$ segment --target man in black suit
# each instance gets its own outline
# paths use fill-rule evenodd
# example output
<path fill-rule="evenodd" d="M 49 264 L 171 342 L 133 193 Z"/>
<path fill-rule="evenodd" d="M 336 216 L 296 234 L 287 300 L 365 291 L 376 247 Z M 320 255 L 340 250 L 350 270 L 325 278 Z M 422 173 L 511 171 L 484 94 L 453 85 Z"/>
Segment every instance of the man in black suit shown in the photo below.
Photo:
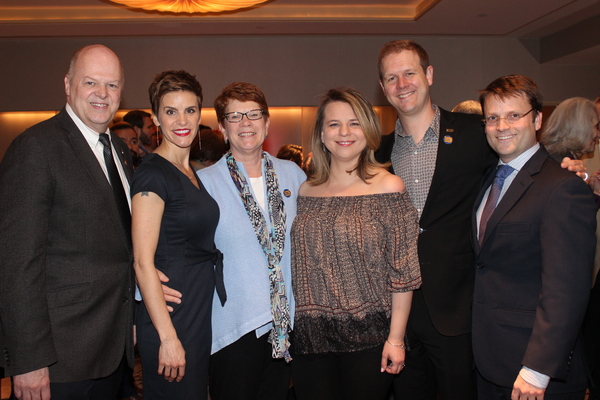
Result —
<path fill-rule="evenodd" d="M 480 116 L 448 112 L 432 104 L 429 89 L 433 82 L 433 68 L 424 49 L 412 41 L 402 40 L 388 43 L 381 50 L 379 58 L 380 83 L 386 98 L 399 114 L 395 131 L 383 137 L 377 156 L 379 162 L 391 161 L 394 173 L 403 179 L 412 201 L 420 216 L 421 233 L 419 237 L 418 248 L 423 283 L 421 289 L 415 291 L 407 329 L 407 353 L 405 370 L 394 380 L 397 399 L 436 399 L 436 388 L 442 400 L 475 399 L 475 378 L 471 347 L 471 307 L 474 257 L 470 242 L 470 215 L 479 186 L 486 170 L 496 163 L 497 158 L 486 143 Z"/>
<path fill-rule="evenodd" d="M 74 55 L 64 81 L 67 104 L 57 115 L 28 129 L 13 141 L 0 164 L 0 304 L 0 342 L 6 374 L 13 377 L 14 393 L 18 399 L 91 399 L 114 399 L 120 382 L 124 362 L 133 363 L 132 319 L 133 315 L 132 287 L 133 283 L 128 192 L 132 170 L 129 149 L 107 129 L 119 106 L 123 84 L 123 71 L 118 57 L 109 49 L 99 44 L 82 48 Z"/>
<path fill-rule="evenodd" d="M 473 243 L 476 253 L 476 274 L 473 304 L 473 349 L 478 375 L 478 391 L 480 399 L 584 399 L 587 381 L 579 334 L 590 290 L 595 248 L 596 207 L 590 190 L 582 180 L 561 168 L 536 140 L 536 132 L 542 125 L 542 98 L 535 82 L 519 74 L 497 78 L 481 94 L 487 140 L 500 158 L 499 166 L 488 173 L 477 197 L 473 213 Z"/>

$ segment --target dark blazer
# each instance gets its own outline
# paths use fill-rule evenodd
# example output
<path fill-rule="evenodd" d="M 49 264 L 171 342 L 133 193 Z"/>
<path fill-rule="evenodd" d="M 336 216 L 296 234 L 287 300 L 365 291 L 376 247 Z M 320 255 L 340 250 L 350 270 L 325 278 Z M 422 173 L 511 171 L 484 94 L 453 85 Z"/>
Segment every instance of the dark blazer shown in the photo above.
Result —
<path fill-rule="evenodd" d="M 497 163 L 497 157 L 487 143 L 480 116 L 457 113 L 453 113 L 440 109 L 440 134 L 436 164 L 428 196 L 420 220 L 421 233 L 418 240 L 418 248 L 422 278 L 422 290 L 431 319 L 438 332 L 444 335 L 455 336 L 471 332 L 471 305 L 474 276 L 474 256 L 470 241 L 470 221 L 471 211 L 484 174 L 489 167 Z M 389 162 L 395 138 L 394 132 L 382 138 L 382 143 L 376 155 L 377 160 L 381 162 Z"/>
<path fill-rule="evenodd" d="M 59 114 L 28 129 L 13 141 L 0 164 L 0 344 L 3 351 L 2 362 L 8 377 L 50 366 L 50 380 L 58 382 L 78 381 L 103 377 L 115 371 L 126 352 L 132 364 L 133 277 L 131 245 L 121 222 L 110 184 L 90 147 L 64 108 Z M 130 151 L 117 136 L 111 134 L 111 140 L 120 157 L 129 179 L 132 173 Z"/>
<path fill-rule="evenodd" d="M 518 173 L 489 220 L 481 248 L 474 233 L 471 239 L 477 255 L 475 288 L 473 306 L 473 350 L 477 368 L 484 378 L 499 386 L 512 387 L 522 365 L 552 377 L 547 393 L 572 392 L 586 388 L 586 375 L 578 335 L 586 307 L 591 285 L 590 281 L 595 251 L 596 208 L 591 192 L 582 179 L 564 169 L 550 157 L 542 146 Z M 493 168 L 488 175 L 478 195 L 473 212 L 473 232 L 477 232 L 475 214 L 487 189 L 492 183 L 495 173 Z"/>

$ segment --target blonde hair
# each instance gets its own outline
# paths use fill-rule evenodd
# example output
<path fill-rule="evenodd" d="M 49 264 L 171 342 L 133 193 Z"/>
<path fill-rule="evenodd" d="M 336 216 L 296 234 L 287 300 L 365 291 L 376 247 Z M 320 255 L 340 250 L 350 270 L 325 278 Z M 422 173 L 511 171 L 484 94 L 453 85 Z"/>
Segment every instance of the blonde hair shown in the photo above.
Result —
<path fill-rule="evenodd" d="M 550 154 L 563 154 L 570 151 L 576 155 L 582 155 L 592 139 L 594 135 L 594 121 L 598 122 L 598 114 L 595 106 L 593 102 L 587 99 L 579 97 L 576 97 L 565 100 L 560 103 L 549 117 L 540 134 L 540 141 L 546 148 Z"/>
<path fill-rule="evenodd" d="M 323 143 L 321 139 L 325 117 L 325 112 L 327 105 L 333 102 L 342 102 L 350 105 L 357 119 L 364 134 L 367 144 L 360 154 L 358 162 L 355 168 L 348 173 L 355 171 L 360 178 L 365 183 L 374 176 L 371 172 L 376 167 L 384 166 L 375 161 L 374 153 L 379 147 L 381 140 L 381 130 L 379 120 L 372 107 L 371 103 L 359 92 L 350 88 L 342 87 L 329 90 L 322 100 L 318 108 L 315 123 L 313 127 L 311 141 L 311 148 L 313 155 L 311 165 L 311 174 L 307 181 L 312 185 L 319 185 L 329 180 L 331 155 Z"/>

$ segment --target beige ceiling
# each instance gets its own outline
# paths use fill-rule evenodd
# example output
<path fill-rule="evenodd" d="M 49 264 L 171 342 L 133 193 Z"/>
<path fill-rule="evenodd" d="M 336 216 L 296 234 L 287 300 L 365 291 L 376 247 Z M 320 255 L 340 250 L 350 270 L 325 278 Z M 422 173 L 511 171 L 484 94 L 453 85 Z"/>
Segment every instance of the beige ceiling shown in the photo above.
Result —
<path fill-rule="evenodd" d="M 2 0 L 0 4 L 0 38 L 84 36 L 150 36 L 173 35 L 394 35 L 451 35 L 510 36 L 519 38 L 541 62 L 564 62 L 600 64 L 600 0 L 349 0 L 271 0 L 255 7 L 234 12 L 214 14 L 173 14 L 137 10 L 106 0 Z"/>

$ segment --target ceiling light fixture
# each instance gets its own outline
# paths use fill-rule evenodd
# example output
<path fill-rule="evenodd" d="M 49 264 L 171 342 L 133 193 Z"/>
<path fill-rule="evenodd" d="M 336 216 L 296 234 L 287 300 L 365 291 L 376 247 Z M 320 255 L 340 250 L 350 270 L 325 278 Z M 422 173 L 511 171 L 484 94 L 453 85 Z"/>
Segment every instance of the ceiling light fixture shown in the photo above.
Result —
<path fill-rule="evenodd" d="M 180 13 L 203 13 L 214 12 L 233 11 L 242 8 L 247 8 L 264 2 L 268 0 L 111 0 L 111 1 L 131 7 L 157 11 Z"/>

